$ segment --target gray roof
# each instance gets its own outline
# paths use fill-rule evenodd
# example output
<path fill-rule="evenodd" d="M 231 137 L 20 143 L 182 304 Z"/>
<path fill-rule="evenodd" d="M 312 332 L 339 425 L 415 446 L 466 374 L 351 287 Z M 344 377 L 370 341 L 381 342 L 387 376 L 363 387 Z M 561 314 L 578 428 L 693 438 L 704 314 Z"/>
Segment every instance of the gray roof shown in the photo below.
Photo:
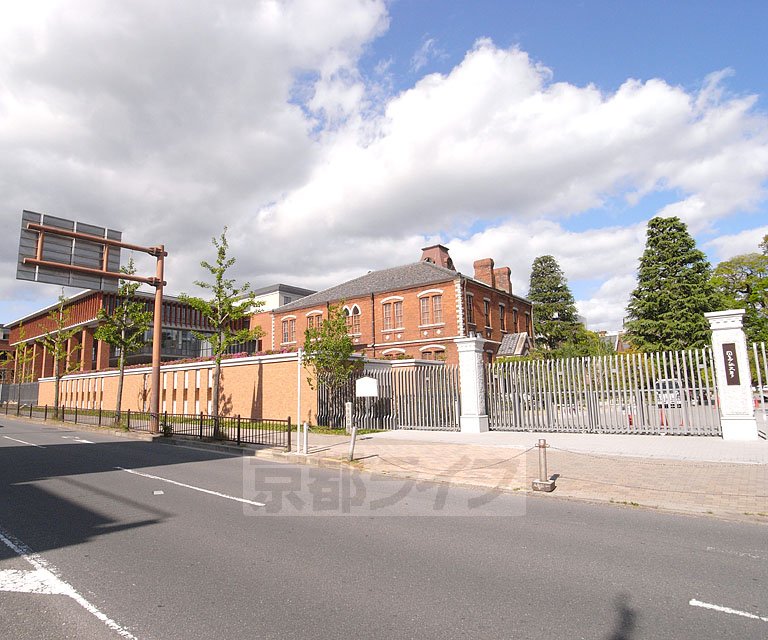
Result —
<path fill-rule="evenodd" d="M 280 313 L 366 296 L 372 293 L 379 293 L 427 285 L 455 279 L 461 275 L 456 271 L 442 267 L 430 262 L 418 262 L 397 267 L 371 272 L 360 277 L 302 298 L 273 310 Z"/>
<path fill-rule="evenodd" d="M 278 292 L 291 293 L 304 296 L 306 296 L 317 292 L 316 291 L 295 286 L 279 283 L 259 288 L 253 291 L 256 296 L 261 295 Z"/>
<path fill-rule="evenodd" d="M 516 333 L 506 334 L 503 338 L 497 356 L 527 356 L 532 345 L 527 332 Z"/>

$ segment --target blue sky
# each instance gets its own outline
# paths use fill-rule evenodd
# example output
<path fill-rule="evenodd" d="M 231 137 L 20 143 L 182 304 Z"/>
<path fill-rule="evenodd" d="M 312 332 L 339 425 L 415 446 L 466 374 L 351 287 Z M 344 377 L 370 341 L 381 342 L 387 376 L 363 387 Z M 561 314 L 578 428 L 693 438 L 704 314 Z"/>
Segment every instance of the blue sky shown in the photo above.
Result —
<path fill-rule="evenodd" d="M 123 230 L 128 242 L 168 246 L 168 292 L 193 292 L 200 260 L 211 256 L 210 239 L 227 224 L 238 277 L 258 287 L 280 281 L 319 290 L 366 272 L 419 259 L 421 246 L 437 241 L 447 244 L 460 271 L 471 273 L 473 259 L 488 257 L 511 268 L 514 291 L 525 295 L 532 260 L 547 253 L 557 257 L 591 329 L 619 329 L 643 244 L 645 223 L 655 215 L 680 215 L 713 263 L 755 249 L 768 228 L 765 187 L 768 180 L 768 88 L 764 69 L 768 3 L 736 1 L 612 2 L 379 0 L 199 1 L 32 0 L 0 5 L 0 175 L 6 239 L 0 243 L 0 322 L 8 322 L 56 300 L 56 288 L 14 280 L 17 228 L 24 208 Z"/>

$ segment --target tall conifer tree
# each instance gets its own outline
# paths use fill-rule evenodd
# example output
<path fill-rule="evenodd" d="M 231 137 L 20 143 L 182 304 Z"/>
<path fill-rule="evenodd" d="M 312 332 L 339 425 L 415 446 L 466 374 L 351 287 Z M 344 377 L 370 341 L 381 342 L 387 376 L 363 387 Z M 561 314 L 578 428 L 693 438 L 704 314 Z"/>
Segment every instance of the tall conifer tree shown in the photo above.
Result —
<path fill-rule="evenodd" d="M 533 326 L 535 339 L 544 343 L 548 349 L 553 350 L 573 339 L 578 329 L 577 312 L 574 299 L 563 272 L 555 258 L 550 255 L 536 257 L 532 265 L 528 296 L 532 303 L 533 311 Z"/>
<path fill-rule="evenodd" d="M 703 252 L 698 249 L 685 224 L 677 217 L 664 218 L 655 217 L 648 222 L 646 246 L 639 265 L 637 286 L 631 295 L 627 309 L 628 319 L 625 325 L 630 342 L 641 351 L 674 350 L 703 347 L 709 344 L 710 336 L 709 324 L 703 313 L 717 309 L 717 297 L 710 281 L 711 268 Z"/>

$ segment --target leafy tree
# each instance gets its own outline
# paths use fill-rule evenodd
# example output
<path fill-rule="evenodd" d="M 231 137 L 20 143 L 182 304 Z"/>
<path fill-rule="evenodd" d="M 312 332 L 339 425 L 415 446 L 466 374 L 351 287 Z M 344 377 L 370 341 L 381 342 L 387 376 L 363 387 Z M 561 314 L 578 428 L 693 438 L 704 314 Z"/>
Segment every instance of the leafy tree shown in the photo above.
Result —
<path fill-rule="evenodd" d="M 656 216 L 648 222 L 646 246 L 639 265 L 637 286 L 631 295 L 627 310 L 629 319 L 625 324 L 629 341 L 640 351 L 677 350 L 687 348 L 699 348 L 708 345 L 710 337 L 709 324 L 703 314 L 719 307 L 718 300 L 710 280 L 711 268 L 704 254 L 697 248 L 684 223 L 677 217 L 664 218 Z"/>
<path fill-rule="evenodd" d="M 590 331 L 579 324 L 574 331 L 567 342 L 561 343 L 558 347 L 548 354 L 551 358 L 565 358 L 612 355 L 616 352 L 612 347 L 602 340 L 596 332 Z"/>
<path fill-rule="evenodd" d="M 564 343 L 573 341 L 581 326 L 577 320 L 577 312 L 574 299 L 562 270 L 554 257 L 550 255 L 536 257 L 532 265 L 528 297 L 532 303 L 534 336 L 537 341 L 541 341 L 550 350 L 554 350 Z"/>
<path fill-rule="evenodd" d="M 115 418 L 118 422 L 120 418 L 126 356 L 141 349 L 146 343 L 145 333 L 152 324 L 154 314 L 148 310 L 145 303 L 135 299 L 135 294 L 139 287 L 139 283 L 121 279 L 117 295 L 117 304 L 111 314 L 105 309 L 99 309 L 98 318 L 101 324 L 95 332 L 94 337 L 109 344 L 119 352 L 118 358 L 119 376 L 115 410 L 116 414 Z M 127 275 L 134 275 L 136 270 L 132 259 L 130 259 L 128 265 L 119 269 Z"/>
<path fill-rule="evenodd" d="M 76 327 L 67 328 L 70 323 L 70 309 L 65 307 L 66 298 L 63 294 L 58 297 L 58 306 L 50 312 L 48 318 L 53 327 L 40 340 L 53 359 L 54 395 L 54 417 L 58 418 L 60 414 L 59 408 L 60 400 L 60 381 L 63 376 L 74 371 L 79 368 L 79 362 L 74 362 L 70 359 L 82 348 L 79 344 L 70 349 L 69 342 L 80 330 Z"/>
<path fill-rule="evenodd" d="M 33 370 L 27 370 L 28 365 L 32 365 L 34 361 L 34 352 L 31 344 L 26 341 L 26 330 L 21 322 L 19 326 L 18 340 L 15 352 L 6 354 L 7 362 L 14 362 L 14 373 L 13 380 L 16 387 L 16 404 L 19 405 L 21 401 L 21 384 L 33 381 Z"/>
<path fill-rule="evenodd" d="M 754 342 L 768 341 L 768 235 L 766 235 L 760 244 L 762 252 L 739 255 L 721 263 L 716 267 L 712 279 L 712 284 L 721 297 L 723 308 L 745 308 L 744 329 L 748 340 Z"/>
<path fill-rule="evenodd" d="M 306 379 L 312 388 L 322 385 L 326 387 L 331 398 L 335 397 L 348 381 L 353 372 L 360 368 L 360 363 L 350 359 L 356 349 L 348 333 L 347 320 L 341 304 L 329 306 L 329 316 L 316 326 L 307 328 L 305 332 L 304 348 L 305 352 L 303 360 L 304 366 L 314 374 Z"/>
<path fill-rule="evenodd" d="M 182 294 L 179 298 L 199 312 L 213 330 L 213 334 L 194 332 L 195 337 L 210 344 L 215 363 L 212 413 L 214 417 L 214 437 L 220 437 L 219 422 L 221 360 L 223 356 L 231 346 L 258 338 L 264 334 L 261 329 L 235 329 L 239 321 L 250 316 L 262 303 L 256 303 L 249 283 L 245 283 L 241 286 L 236 286 L 235 281 L 226 277 L 226 273 L 236 262 L 235 257 L 227 257 L 228 247 L 226 236 L 226 226 L 218 241 L 215 237 L 211 239 L 217 253 L 215 265 L 204 260 L 200 263 L 212 276 L 213 282 L 194 281 L 197 286 L 210 293 L 210 299 L 205 299 Z"/>

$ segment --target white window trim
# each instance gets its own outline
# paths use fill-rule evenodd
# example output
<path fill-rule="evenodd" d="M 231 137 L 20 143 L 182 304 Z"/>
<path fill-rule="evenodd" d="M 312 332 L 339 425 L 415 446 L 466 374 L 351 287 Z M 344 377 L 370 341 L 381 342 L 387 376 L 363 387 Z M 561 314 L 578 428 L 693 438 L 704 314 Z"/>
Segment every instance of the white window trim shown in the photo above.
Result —
<path fill-rule="evenodd" d="M 305 313 L 306 317 L 322 315 L 322 310 L 312 310 L 312 311 Z"/>
<path fill-rule="evenodd" d="M 399 296 L 390 296 L 381 300 L 381 304 L 389 303 L 397 301 L 403 301 L 405 297 Z"/>
<path fill-rule="evenodd" d="M 420 348 L 419 349 L 420 352 L 428 351 L 445 351 L 445 346 L 436 344 L 430 344 L 424 346 Z"/>
<path fill-rule="evenodd" d="M 395 354 L 395 353 L 404 354 L 406 353 L 405 349 L 399 348 L 391 348 L 382 352 L 382 355 Z"/>
<path fill-rule="evenodd" d="M 421 292 L 417 294 L 417 298 L 421 298 L 425 296 L 440 295 L 442 295 L 444 291 L 443 289 L 430 289 Z"/>

